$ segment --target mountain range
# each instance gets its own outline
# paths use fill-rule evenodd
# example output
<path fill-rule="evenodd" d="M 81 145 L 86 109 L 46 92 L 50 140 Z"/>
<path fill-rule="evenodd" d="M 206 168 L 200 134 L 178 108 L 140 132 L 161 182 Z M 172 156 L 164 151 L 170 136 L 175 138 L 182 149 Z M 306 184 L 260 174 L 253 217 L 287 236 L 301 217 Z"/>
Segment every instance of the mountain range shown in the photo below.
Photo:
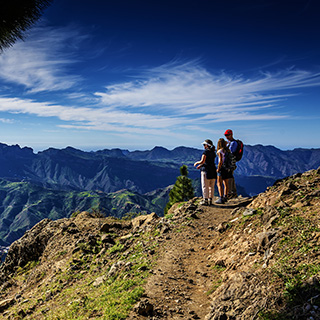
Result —
<path fill-rule="evenodd" d="M 151 150 L 143 151 L 132 151 L 117 149 L 108 149 L 91 152 L 86 152 L 70 147 L 63 149 L 50 148 L 35 154 L 32 149 L 27 147 L 21 148 L 17 145 L 11 146 L 0 144 L 0 178 L 24 180 L 42 184 L 44 186 L 56 189 L 77 190 L 99 190 L 105 192 L 112 192 L 122 189 L 129 189 L 143 194 L 154 190 L 158 188 L 162 188 L 174 183 L 176 178 L 179 174 L 179 167 L 185 163 L 188 167 L 190 178 L 194 179 L 199 177 L 198 171 L 193 167 L 193 163 L 201 158 L 202 150 L 188 147 L 178 147 L 172 150 L 168 150 L 162 147 L 155 147 Z M 316 168 L 320 165 L 320 149 L 297 149 L 284 151 L 272 146 L 254 145 L 256 146 L 245 145 L 245 152 L 241 161 L 237 163 L 237 169 L 234 174 L 239 177 L 249 177 L 258 176 L 279 179 L 297 173 Z"/>
<path fill-rule="evenodd" d="M 36 153 L 30 148 L 0 144 L 0 245 L 7 245 L 22 236 L 25 231 L 44 218 L 58 219 L 64 217 L 70 217 L 73 212 L 93 208 L 108 216 L 122 217 L 127 213 L 147 213 L 154 212 L 163 216 L 163 209 L 168 200 L 169 189 L 175 182 L 178 175 L 180 166 L 184 164 L 188 166 L 189 176 L 194 182 L 196 196 L 201 194 L 199 172 L 193 167 L 193 163 L 200 159 L 203 151 L 195 148 L 179 147 L 171 150 L 161 147 L 155 147 L 151 150 L 141 151 L 133 151 L 117 149 L 106 149 L 93 152 L 86 152 L 70 147 L 63 149 L 56 149 L 52 148 Z M 264 191 L 267 187 L 272 185 L 276 180 L 297 173 L 320 167 L 320 149 L 296 149 L 289 151 L 284 151 L 271 146 L 256 145 L 256 146 L 245 145 L 245 151 L 242 159 L 237 165 L 235 176 L 239 194 L 252 196 Z"/>

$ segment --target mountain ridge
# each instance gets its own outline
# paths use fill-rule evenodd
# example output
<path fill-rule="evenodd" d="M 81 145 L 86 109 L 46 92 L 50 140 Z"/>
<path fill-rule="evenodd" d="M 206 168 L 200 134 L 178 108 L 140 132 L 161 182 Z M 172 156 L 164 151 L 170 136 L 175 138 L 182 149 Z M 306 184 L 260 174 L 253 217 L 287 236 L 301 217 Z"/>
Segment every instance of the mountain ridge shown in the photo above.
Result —
<path fill-rule="evenodd" d="M 180 146 L 171 150 L 158 146 L 146 151 L 132 151 L 117 149 L 106 149 L 93 152 L 88 152 L 70 147 L 62 149 L 50 148 L 35 154 L 31 148 L 0 144 L 0 177 L 4 178 L 27 179 L 32 182 L 40 183 L 44 186 L 78 190 L 87 190 L 98 189 L 105 192 L 113 192 L 120 189 L 127 188 L 142 194 L 174 183 L 180 166 L 184 164 L 188 165 L 190 177 L 193 179 L 199 176 L 197 170 L 193 168 L 193 163 L 201 158 L 202 150 L 193 148 Z M 276 179 L 319 167 L 320 163 L 320 149 L 309 149 L 299 148 L 287 151 L 283 151 L 275 147 L 258 145 L 253 146 L 245 145 L 243 158 L 237 165 L 236 176 L 259 176 L 272 177 Z M 149 181 L 143 184 L 142 180 Z"/>

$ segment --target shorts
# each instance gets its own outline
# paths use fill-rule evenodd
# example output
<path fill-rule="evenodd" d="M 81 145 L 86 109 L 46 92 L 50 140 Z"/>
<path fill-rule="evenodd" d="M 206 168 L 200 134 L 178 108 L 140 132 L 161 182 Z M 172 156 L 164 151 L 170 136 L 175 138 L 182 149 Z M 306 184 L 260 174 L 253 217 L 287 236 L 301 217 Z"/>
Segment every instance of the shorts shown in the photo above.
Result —
<path fill-rule="evenodd" d="M 223 167 L 222 167 L 218 173 L 217 175 L 221 177 L 223 181 L 224 180 L 229 179 L 233 177 L 233 172 L 228 170 Z"/>

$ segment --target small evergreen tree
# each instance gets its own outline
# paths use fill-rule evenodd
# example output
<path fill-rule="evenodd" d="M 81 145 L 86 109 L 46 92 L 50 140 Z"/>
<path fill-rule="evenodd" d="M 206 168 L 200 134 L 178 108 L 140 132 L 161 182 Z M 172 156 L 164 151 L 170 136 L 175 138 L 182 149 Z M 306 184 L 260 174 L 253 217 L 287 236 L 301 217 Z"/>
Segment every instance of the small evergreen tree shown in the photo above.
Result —
<path fill-rule="evenodd" d="M 186 165 L 184 165 L 180 167 L 180 174 L 181 174 L 177 179 L 174 186 L 173 187 L 169 194 L 169 201 L 166 206 L 164 211 L 165 215 L 174 203 L 186 201 L 194 197 L 194 190 L 192 185 L 192 181 L 188 176 L 188 170 Z"/>

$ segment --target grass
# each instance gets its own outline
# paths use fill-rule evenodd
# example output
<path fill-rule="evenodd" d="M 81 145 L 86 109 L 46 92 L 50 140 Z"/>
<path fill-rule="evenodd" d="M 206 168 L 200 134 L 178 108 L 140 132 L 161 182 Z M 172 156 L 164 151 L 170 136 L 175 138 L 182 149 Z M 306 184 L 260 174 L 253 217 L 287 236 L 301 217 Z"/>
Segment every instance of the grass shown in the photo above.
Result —
<path fill-rule="evenodd" d="M 163 217 L 166 219 L 168 219 L 168 220 L 173 218 L 174 214 L 173 213 L 171 214 L 167 214 Z"/>
<path fill-rule="evenodd" d="M 30 261 L 23 267 L 18 267 L 17 271 L 17 275 L 22 275 L 22 274 L 26 276 L 30 273 L 32 269 L 36 267 L 39 263 L 39 261 Z"/>
<path fill-rule="evenodd" d="M 217 264 L 212 267 L 213 273 L 213 277 L 212 285 L 209 291 L 207 291 L 207 295 L 211 295 L 213 293 L 219 288 L 223 281 L 221 277 L 222 272 L 227 268 L 218 264 Z"/>
<path fill-rule="evenodd" d="M 108 250 L 109 255 L 110 254 L 114 254 L 118 252 L 122 252 L 124 248 L 124 245 L 119 243 L 119 242 L 117 243 L 112 247 Z"/>
<path fill-rule="evenodd" d="M 277 246 L 275 259 L 276 263 L 270 268 L 270 281 L 276 286 L 275 291 L 279 290 L 282 291 L 283 301 L 283 307 L 278 310 L 264 310 L 259 313 L 259 319 L 266 320 L 282 320 L 293 319 L 295 310 L 302 307 L 312 297 L 319 295 L 320 291 L 320 286 L 317 282 L 313 284 L 311 280 L 314 276 L 320 276 L 320 260 L 318 256 L 319 248 L 318 238 L 320 230 L 318 226 L 318 218 L 316 215 L 297 210 L 285 208 L 286 209 L 279 209 L 280 217 L 277 222 L 277 226 L 282 228 L 284 236 Z M 316 303 L 320 304 L 320 297 Z"/>
<path fill-rule="evenodd" d="M 95 316 L 101 319 L 126 319 L 128 313 L 137 300 L 140 298 L 143 293 L 143 289 L 141 285 L 143 284 L 143 279 L 124 279 L 120 277 L 118 278 L 110 278 L 98 288 L 94 288 L 88 283 L 88 279 L 76 288 L 76 289 L 72 287 L 64 291 L 62 296 L 60 298 L 64 308 L 60 308 L 60 312 L 56 313 L 48 312 L 44 319 L 53 320 L 53 319 L 74 320 L 78 320 L 87 319 Z"/>
<path fill-rule="evenodd" d="M 137 302 L 144 292 L 143 285 L 149 274 L 149 270 L 151 263 L 143 252 L 141 242 L 126 260 L 131 262 L 131 268 L 122 268 L 114 277 L 106 277 L 109 266 L 99 268 L 99 262 L 96 261 L 95 255 L 89 255 L 86 257 L 77 253 L 69 260 L 70 267 L 74 260 L 81 261 L 81 271 L 73 271 L 68 268 L 63 272 L 61 271 L 49 285 L 42 287 L 42 294 L 39 301 L 46 301 L 46 296 L 52 296 L 52 299 L 43 308 L 38 310 L 34 315 L 42 319 L 51 320 L 82 320 L 91 318 L 100 319 L 125 319 L 135 303 Z M 98 287 L 94 287 L 93 283 L 100 275 L 104 275 L 107 279 Z M 116 244 L 108 255 L 115 252 L 119 253 L 122 249 L 122 245 Z M 114 261 L 118 261 L 118 259 L 110 261 L 110 265 Z"/>
<path fill-rule="evenodd" d="M 223 281 L 221 280 L 223 279 L 218 279 L 214 281 L 213 280 L 213 284 L 211 288 L 207 293 L 207 295 L 211 295 L 213 293 L 219 288 Z"/>
<path fill-rule="evenodd" d="M 31 299 L 22 305 L 16 304 L 10 308 L 10 315 L 15 319 L 71 320 L 98 319 L 116 320 L 126 319 L 129 313 L 144 292 L 143 285 L 150 274 L 149 270 L 157 256 L 158 241 L 150 236 L 156 234 L 160 231 L 156 229 L 146 233 L 141 233 L 139 237 L 135 237 L 129 247 L 118 242 L 106 251 L 103 256 L 98 255 L 104 245 L 98 240 L 97 245 L 93 247 L 84 242 L 77 245 L 83 250 L 78 251 L 71 255 L 62 268 L 50 275 L 50 280 L 35 283 Z M 28 264 L 16 274 L 15 279 L 24 283 L 31 270 L 37 275 L 38 262 L 36 261 Z M 112 276 L 107 276 L 111 266 L 118 261 L 126 262 Z M 93 285 L 96 279 L 103 276 L 105 280 L 98 286 Z M 61 250 L 56 253 L 56 257 L 67 256 L 66 250 Z M 152 250 L 152 256 L 148 254 Z"/>

